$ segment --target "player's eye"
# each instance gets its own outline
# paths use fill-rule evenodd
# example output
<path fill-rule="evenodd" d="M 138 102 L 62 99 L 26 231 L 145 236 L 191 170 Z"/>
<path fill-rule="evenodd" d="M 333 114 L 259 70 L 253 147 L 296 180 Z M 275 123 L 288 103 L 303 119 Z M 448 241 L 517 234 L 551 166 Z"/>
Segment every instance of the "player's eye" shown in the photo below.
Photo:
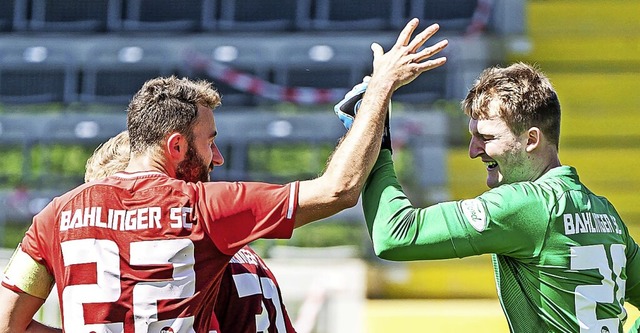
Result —
<path fill-rule="evenodd" d="M 488 142 L 494 139 L 494 136 L 481 134 L 477 133 L 473 135 L 476 139 L 477 140 L 484 142 Z"/>

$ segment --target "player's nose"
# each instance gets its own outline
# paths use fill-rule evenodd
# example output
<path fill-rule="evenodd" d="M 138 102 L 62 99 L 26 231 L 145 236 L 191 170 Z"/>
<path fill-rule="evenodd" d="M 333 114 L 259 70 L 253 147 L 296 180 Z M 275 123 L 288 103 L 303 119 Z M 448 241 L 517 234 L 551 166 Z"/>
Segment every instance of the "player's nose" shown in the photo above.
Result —
<path fill-rule="evenodd" d="M 481 141 L 482 140 L 480 140 L 474 136 L 472 136 L 470 140 L 468 152 L 471 159 L 476 158 L 481 155 L 484 151 L 483 145 Z"/>
<path fill-rule="evenodd" d="M 212 146 L 212 154 L 213 152 L 212 164 L 215 166 L 220 166 L 224 164 L 224 158 L 217 145 L 214 143 Z"/>

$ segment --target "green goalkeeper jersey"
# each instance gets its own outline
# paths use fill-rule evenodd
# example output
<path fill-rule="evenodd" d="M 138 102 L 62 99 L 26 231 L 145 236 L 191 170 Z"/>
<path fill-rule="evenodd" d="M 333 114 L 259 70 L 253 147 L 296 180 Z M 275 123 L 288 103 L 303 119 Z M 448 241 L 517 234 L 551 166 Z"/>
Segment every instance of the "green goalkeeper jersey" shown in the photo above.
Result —
<path fill-rule="evenodd" d="M 535 181 L 503 185 L 488 191 L 473 199 L 441 203 L 425 208 L 414 208 L 403 192 L 396 177 L 390 152 L 383 149 L 363 191 L 363 203 L 366 222 L 377 254 L 382 258 L 399 261 L 464 257 L 492 253 L 498 295 L 512 332 L 621 332 L 627 316 L 623 306 L 625 300 L 638 307 L 640 303 L 640 258 L 637 244 L 630 235 L 620 216 L 608 200 L 593 193 L 581 183 L 574 168 L 566 166 L 554 168 Z"/>

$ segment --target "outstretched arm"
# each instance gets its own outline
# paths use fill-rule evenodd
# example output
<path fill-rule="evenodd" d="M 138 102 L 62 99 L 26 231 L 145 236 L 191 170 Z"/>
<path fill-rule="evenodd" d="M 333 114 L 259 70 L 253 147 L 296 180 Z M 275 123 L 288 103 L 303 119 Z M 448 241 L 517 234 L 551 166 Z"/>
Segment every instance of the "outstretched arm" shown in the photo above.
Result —
<path fill-rule="evenodd" d="M 452 202 L 443 203 L 425 208 L 415 208 L 404 192 L 396 176 L 390 151 L 382 150 L 364 186 L 362 197 L 365 221 L 373 243 L 374 250 L 377 256 L 383 259 L 401 261 L 409 260 L 440 259 L 462 257 L 478 253 L 473 252 L 473 248 L 461 245 L 467 242 L 458 242 L 459 246 L 454 246 L 453 238 L 467 239 L 466 235 L 457 229 L 450 229 L 445 222 L 445 214 L 454 214 L 456 203 Z"/>
<path fill-rule="evenodd" d="M 300 182 L 298 198 L 299 203 L 296 218 L 296 227 L 334 214 L 357 203 L 362 187 L 377 157 L 381 144 L 381 137 L 387 108 L 393 92 L 400 87 L 412 81 L 423 72 L 443 65 L 447 59 L 443 57 L 427 60 L 447 46 L 448 41 L 444 40 L 429 47 L 421 49 L 424 44 L 440 27 L 435 23 L 412 38 L 413 33 L 418 25 L 418 19 L 413 19 L 404 27 L 392 49 L 385 53 L 380 45 L 376 43 L 372 44 L 373 59 L 373 72 L 356 119 L 353 125 L 334 152 L 323 175 L 313 180 Z"/>

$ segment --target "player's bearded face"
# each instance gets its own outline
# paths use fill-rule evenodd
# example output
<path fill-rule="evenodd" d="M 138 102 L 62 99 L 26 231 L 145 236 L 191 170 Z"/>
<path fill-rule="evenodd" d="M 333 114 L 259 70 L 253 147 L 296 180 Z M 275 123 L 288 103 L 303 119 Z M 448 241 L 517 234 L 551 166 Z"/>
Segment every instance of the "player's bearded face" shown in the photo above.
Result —
<path fill-rule="evenodd" d="M 179 163 L 176 172 L 176 178 L 189 182 L 206 182 L 210 180 L 210 172 L 212 169 L 211 165 L 206 163 L 197 153 L 193 147 L 193 144 L 189 143 L 187 151 L 184 160 Z"/>

